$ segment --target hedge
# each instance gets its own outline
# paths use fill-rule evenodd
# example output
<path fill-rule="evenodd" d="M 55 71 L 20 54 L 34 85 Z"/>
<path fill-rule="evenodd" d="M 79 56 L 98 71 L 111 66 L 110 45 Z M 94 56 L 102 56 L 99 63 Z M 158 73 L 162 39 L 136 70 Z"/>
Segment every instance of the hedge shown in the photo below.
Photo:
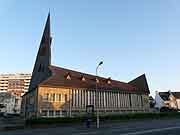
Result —
<path fill-rule="evenodd" d="M 147 119 L 153 119 L 170 118 L 180 118 L 180 113 L 176 112 L 170 112 L 166 113 L 135 113 L 112 115 L 108 115 L 100 116 L 100 120 L 105 122 L 110 121 L 125 121 L 130 120 Z M 85 117 L 81 116 L 79 117 L 68 117 L 50 118 L 38 118 L 30 119 L 26 120 L 26 125 L 47 124 L 59 124 L 76 123 L 81 123 L 85 121 Z M 96 116 L 93 116 L 92 119 L 92 121 L 96 122 Z"/>

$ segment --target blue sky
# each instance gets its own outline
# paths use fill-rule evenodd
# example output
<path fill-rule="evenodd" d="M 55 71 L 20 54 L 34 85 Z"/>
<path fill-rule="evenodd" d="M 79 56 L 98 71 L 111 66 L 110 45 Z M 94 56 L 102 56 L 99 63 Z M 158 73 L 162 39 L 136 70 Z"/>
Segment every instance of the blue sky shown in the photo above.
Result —
<path fill-rule="evenodd" d="M 99 75 L 123 81 L 129 81 L 145 72 L 148 80 L 152 95 L 154 95 L 156 90 L 180 90 L 180 59 L 180 5 L 180 1 L 176 0 L 27 0 L 1 0 L 0 3 L 0 36 L 1 41 L 0 45 L 1 49 L 0 56 L 1 60 L 0 65 L 0 73 L 28 72 L 32 71 L 46 19 L 49 9 L 51 12 L 51 22 L 53 42 L 52 43 L 52 63 L 59 66 L 94 74 L 96 66 L 101 59 L 105 62 L 99 71 Z"/>

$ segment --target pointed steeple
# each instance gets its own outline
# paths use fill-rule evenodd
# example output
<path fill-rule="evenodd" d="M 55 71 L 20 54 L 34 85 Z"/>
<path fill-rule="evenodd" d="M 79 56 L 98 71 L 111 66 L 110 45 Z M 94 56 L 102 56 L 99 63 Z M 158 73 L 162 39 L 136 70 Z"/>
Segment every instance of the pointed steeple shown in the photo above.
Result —
<path fill-rule="evenodd" d="M 40 49 L 39 47 L 38 55 L 43 56 L 47 55 L 45 56 L 49 57 L 48 64 L 51 65 L 51 43 L 52 39 L 51 37 L 50 22 L 50 13 L 49 11 L 48 15 L 44 30 L 40 44 Z"/>
<path fill-rule="evenodd" d="M 51 64 L 51 43 L 52 39 L 51 38 L 50 21 L 50 12 L 49 12 L 46 22 L 45 26 L 41 40 L 40 45 L 34 66 L 34 67 L 30 84 L 29 90 L 32 90 L 37 87 L 38 83 L 39 84 L 48 77 L 49 77 L 51 73 L 50 72 L 49 67 Z"/>
<path fill-rule="evenodd" d="M 51 41 L 51 36 L 50 23 L 50 13 L 49 11 L 47 19 L 44 30 L 42 38 L 41 43 L 46 43 L 50 45 Z"/>

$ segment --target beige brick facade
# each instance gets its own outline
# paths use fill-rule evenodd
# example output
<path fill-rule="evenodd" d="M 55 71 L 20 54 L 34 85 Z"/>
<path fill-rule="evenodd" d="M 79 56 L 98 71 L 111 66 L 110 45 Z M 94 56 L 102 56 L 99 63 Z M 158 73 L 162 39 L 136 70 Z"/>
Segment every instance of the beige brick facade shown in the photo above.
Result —
<path fill-rule="evenodd" d="M 33 94 L 29 94 L 32 96 L 27 96 L 27 98 L 33 98 L 33 100 L 37 98 L 38 103 L 34 102 L 35 106 L 34 105 L 35 109 L 37 107 L 31 114 L 28 114 L 31 116 L 35 114 L 36 114 L 36 117 L 59 117 L 70 116 L 68 117 L 84 114 L 86 111 L 86 106 L 89 105 L 93 105 L 95 108 L 97 99 L 95 98 L 96 94 L 94 90 L 83 89 L 77 88 L 71 89 L 73 88 L 66 88 L 60 87 L 62 88 L 48 87 L 42 87 L 40 86 L 37 91 L 37 96 L 35 93 L 34 96 L 36 97 L 32 97 Z M 126 93 L 118 91 L 114 91 L 102 90 L 98 93 L 99 95 L 99 107 L 100 114 L 108 113 L 112 113 L 143 112 L 147 112 L 149 108 L 148 95 L 133 93 Z M 36 109 L 37 112 L 35 112 Z"/>
<path fill-rule="evenodd" d="M 62 111 L 66 112 L 66 115 L 69 111 L 70 102 L 69 104 L 70 98 L 70 89 L 60 88 L 43 87 L 39 87 L 38 92 L 38 112 L 40 116 L 43 111 Z"/>

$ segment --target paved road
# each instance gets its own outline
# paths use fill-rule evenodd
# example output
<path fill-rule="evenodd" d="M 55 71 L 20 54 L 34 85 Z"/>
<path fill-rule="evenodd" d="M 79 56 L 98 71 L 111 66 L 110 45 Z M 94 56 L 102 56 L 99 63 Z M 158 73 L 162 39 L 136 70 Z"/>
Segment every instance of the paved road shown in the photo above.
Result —
<path fill-rule="evenodd" d="M 101 125 L 100 129 L 96 129 L 95 126 L 93 126 L 89 129 L 85 128 L 84 125 L 76 125 L 70 126 L 45 128 L 33 129 L 28 129 L 12 131 L 0 132 L 0 135 L 158 135 L 180 135 L 180 119 L 167 119 L 165 120 L 154 120 L 134 121 L 129 122 L 111 123 L 107 123 L 105 124 L 101 123 Z"/>
<path fill-rule="evenodd" d="M 18 117 L 4 118 L 6 117 L 0 117 L 0 129 L 4 127 L 18 126 L 23 126 L 24 124 L 24 120 L 22 118 Z"/>

